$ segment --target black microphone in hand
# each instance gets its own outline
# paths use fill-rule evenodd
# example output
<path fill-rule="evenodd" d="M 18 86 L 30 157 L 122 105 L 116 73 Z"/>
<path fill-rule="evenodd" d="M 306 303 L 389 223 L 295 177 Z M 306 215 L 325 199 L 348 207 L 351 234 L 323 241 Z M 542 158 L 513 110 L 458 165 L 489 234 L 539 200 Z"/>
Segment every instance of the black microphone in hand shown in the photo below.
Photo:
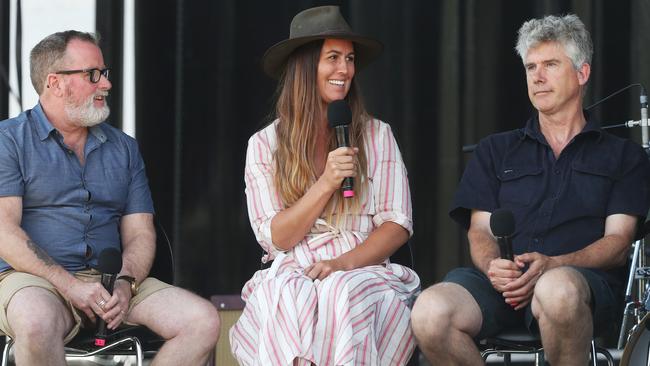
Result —
<path fill-rule="evenodd" d="M 507 209 L 497 209 L 491 214 L 490 221 L 490 227 L 493 234 L 496 238 L 500 251 L 501 259 L 507 259 L 512 261 L 514 257 L 512 245 L 512 236 L 515 230 L 515 223 L 513 213 Z"/>
<path fill-rule="evenodd" d="M 105 249 L 99 254 L 97 270 L 102 273 L 101 276 L 101 282 L 104 288 L 112 295 L 115 281 L 118 274 L 122 267 L 122 254 L 118 249 L 112 248 Z M 97 328 L 95 336 L 95 346 L 104 346 L 107 335 L 106 325 L 105 321 L 101 317 L 97 316 Z"/>
<path fill-rule="evenodd" d="M 352 114 L 348 103 L 344 100 L 337 100 L 332 102 L 328 105 L 327 114 L 329 126 L 335 129 L 337 143 L 337 147 L 350 147 L 349 138 L 349 125 L 352 119 Z M 353 182 L 352 177 L 346 177 L 343 181 L 341 189 L 343 190 L 343 195 L 345 198 L 354 197 Z"/>

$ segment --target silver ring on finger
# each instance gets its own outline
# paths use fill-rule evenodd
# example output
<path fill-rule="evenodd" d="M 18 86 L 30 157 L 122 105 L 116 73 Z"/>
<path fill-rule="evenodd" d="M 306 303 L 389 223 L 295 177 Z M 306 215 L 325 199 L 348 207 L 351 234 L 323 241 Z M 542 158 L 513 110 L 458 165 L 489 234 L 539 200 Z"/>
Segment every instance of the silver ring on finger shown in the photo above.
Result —
<path fill-rule="evenodd" d="M 99 307 L 103 309 L 103 308 L 106 303 L 107 302 L 103 299 L 101 299 L 97 304 Z"/>

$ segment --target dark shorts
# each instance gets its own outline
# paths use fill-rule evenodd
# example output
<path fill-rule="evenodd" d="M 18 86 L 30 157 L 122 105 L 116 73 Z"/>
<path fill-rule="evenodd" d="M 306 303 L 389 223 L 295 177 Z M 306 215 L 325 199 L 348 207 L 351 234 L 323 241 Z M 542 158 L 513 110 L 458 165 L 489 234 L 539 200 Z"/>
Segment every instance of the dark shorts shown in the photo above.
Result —
<path fill-rule="evenodd" d="M 483 321 L 479 334 L 474 338 L 478 340 L 495 335 L 505 329 L 519 328 L 523 325 L 533 333 L 539 333 L 537 323 L 532 313 L 530 304 L 524 308 L 516 311 L 504 301 L 503 296 L 493 288 L 485 274 L 474 268 L 457 268 L 448 273 L 442 281 L 455 283 L 467 289 L 477 302 L 481 310 Z M 586 280 L 591 290 L 591 304 L 594 334 L 596 336 L 610 330 L 618 319 L 622 305 L 622 296 L 615 296 L 618 292 L 610 286 L 604 278 L 592 270 L 584 268 L 572 267 L 580 273 Z"/>

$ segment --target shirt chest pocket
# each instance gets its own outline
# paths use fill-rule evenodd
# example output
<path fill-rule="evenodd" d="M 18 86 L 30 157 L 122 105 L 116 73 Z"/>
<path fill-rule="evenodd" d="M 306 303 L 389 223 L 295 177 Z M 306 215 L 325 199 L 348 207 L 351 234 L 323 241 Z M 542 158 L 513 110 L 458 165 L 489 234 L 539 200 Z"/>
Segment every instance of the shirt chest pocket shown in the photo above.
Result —
<path fill-rule="evenodd" d="M 103 204 L 119 208 L 123 206 L 128 196 L 128 189 L 130 181 L 129 171 L 125 168 L 108 168 L 101 171 L 101 174 L 93 175 L 89 175 L 88 180 L 88 185 L 94 201 Z"/>
<path fill-rule="evenodd" d="M 588 164 L 581 162 L 574 162 L 572 165 L 571 184 L 568 193 L 575 202 L 575 206 L 579 207 L 585 214 L 604 217 L 606 213 L 609 195 L 617 176 L 615 171 L 615 167 L 606 166 L 603 164 Z"/>
<path fill-rule="evenodd" d="M 514 205 L 529 205 L 540 186 L 540 182 L 542 170 L 541 167 L 531 166 L 521 166 L 523 167 L 504 168 L 498 176 L 500 182 L 499 193 L 499 201 L 503 207 Z"/>

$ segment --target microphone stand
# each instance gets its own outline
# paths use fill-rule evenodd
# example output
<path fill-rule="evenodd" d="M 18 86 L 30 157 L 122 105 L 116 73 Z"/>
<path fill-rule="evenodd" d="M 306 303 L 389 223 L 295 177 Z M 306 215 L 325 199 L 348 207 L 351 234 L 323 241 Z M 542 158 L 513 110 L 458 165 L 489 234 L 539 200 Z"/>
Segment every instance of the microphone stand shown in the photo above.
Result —
<path fill-rule="evenodd" d="M 647 262 L 645 244 L 645 230 L 644 228 L 643 236 L 638 240 L 633 243 L 633 253 L 625 291 L 625 306 L 618 339 L 617 348 L 622 349 L 626 346 L 629 336 L 635 333 L 646 315 L 650 310 L 650 292 L 648 286 L 648 280 L 650 277 L 650 267 L 647 267 Z M 642 91 L 640 96 L 641 114 L 641 119 L 637 121 L 631 120 L 621 124 L 603 127 L 603 129 L 622 127 L 631 128 L 637 126 L 641 127 L 642 146 L 647 156 L 650 157 L 649 131 L 648 118 L 648 103 L 645 88 L 642 87 Z M 632 297 L 634 281 L 637 281 L 636 297 Z M 633 317 L 633 325 L 629 328 L 630 317 Z"/>

